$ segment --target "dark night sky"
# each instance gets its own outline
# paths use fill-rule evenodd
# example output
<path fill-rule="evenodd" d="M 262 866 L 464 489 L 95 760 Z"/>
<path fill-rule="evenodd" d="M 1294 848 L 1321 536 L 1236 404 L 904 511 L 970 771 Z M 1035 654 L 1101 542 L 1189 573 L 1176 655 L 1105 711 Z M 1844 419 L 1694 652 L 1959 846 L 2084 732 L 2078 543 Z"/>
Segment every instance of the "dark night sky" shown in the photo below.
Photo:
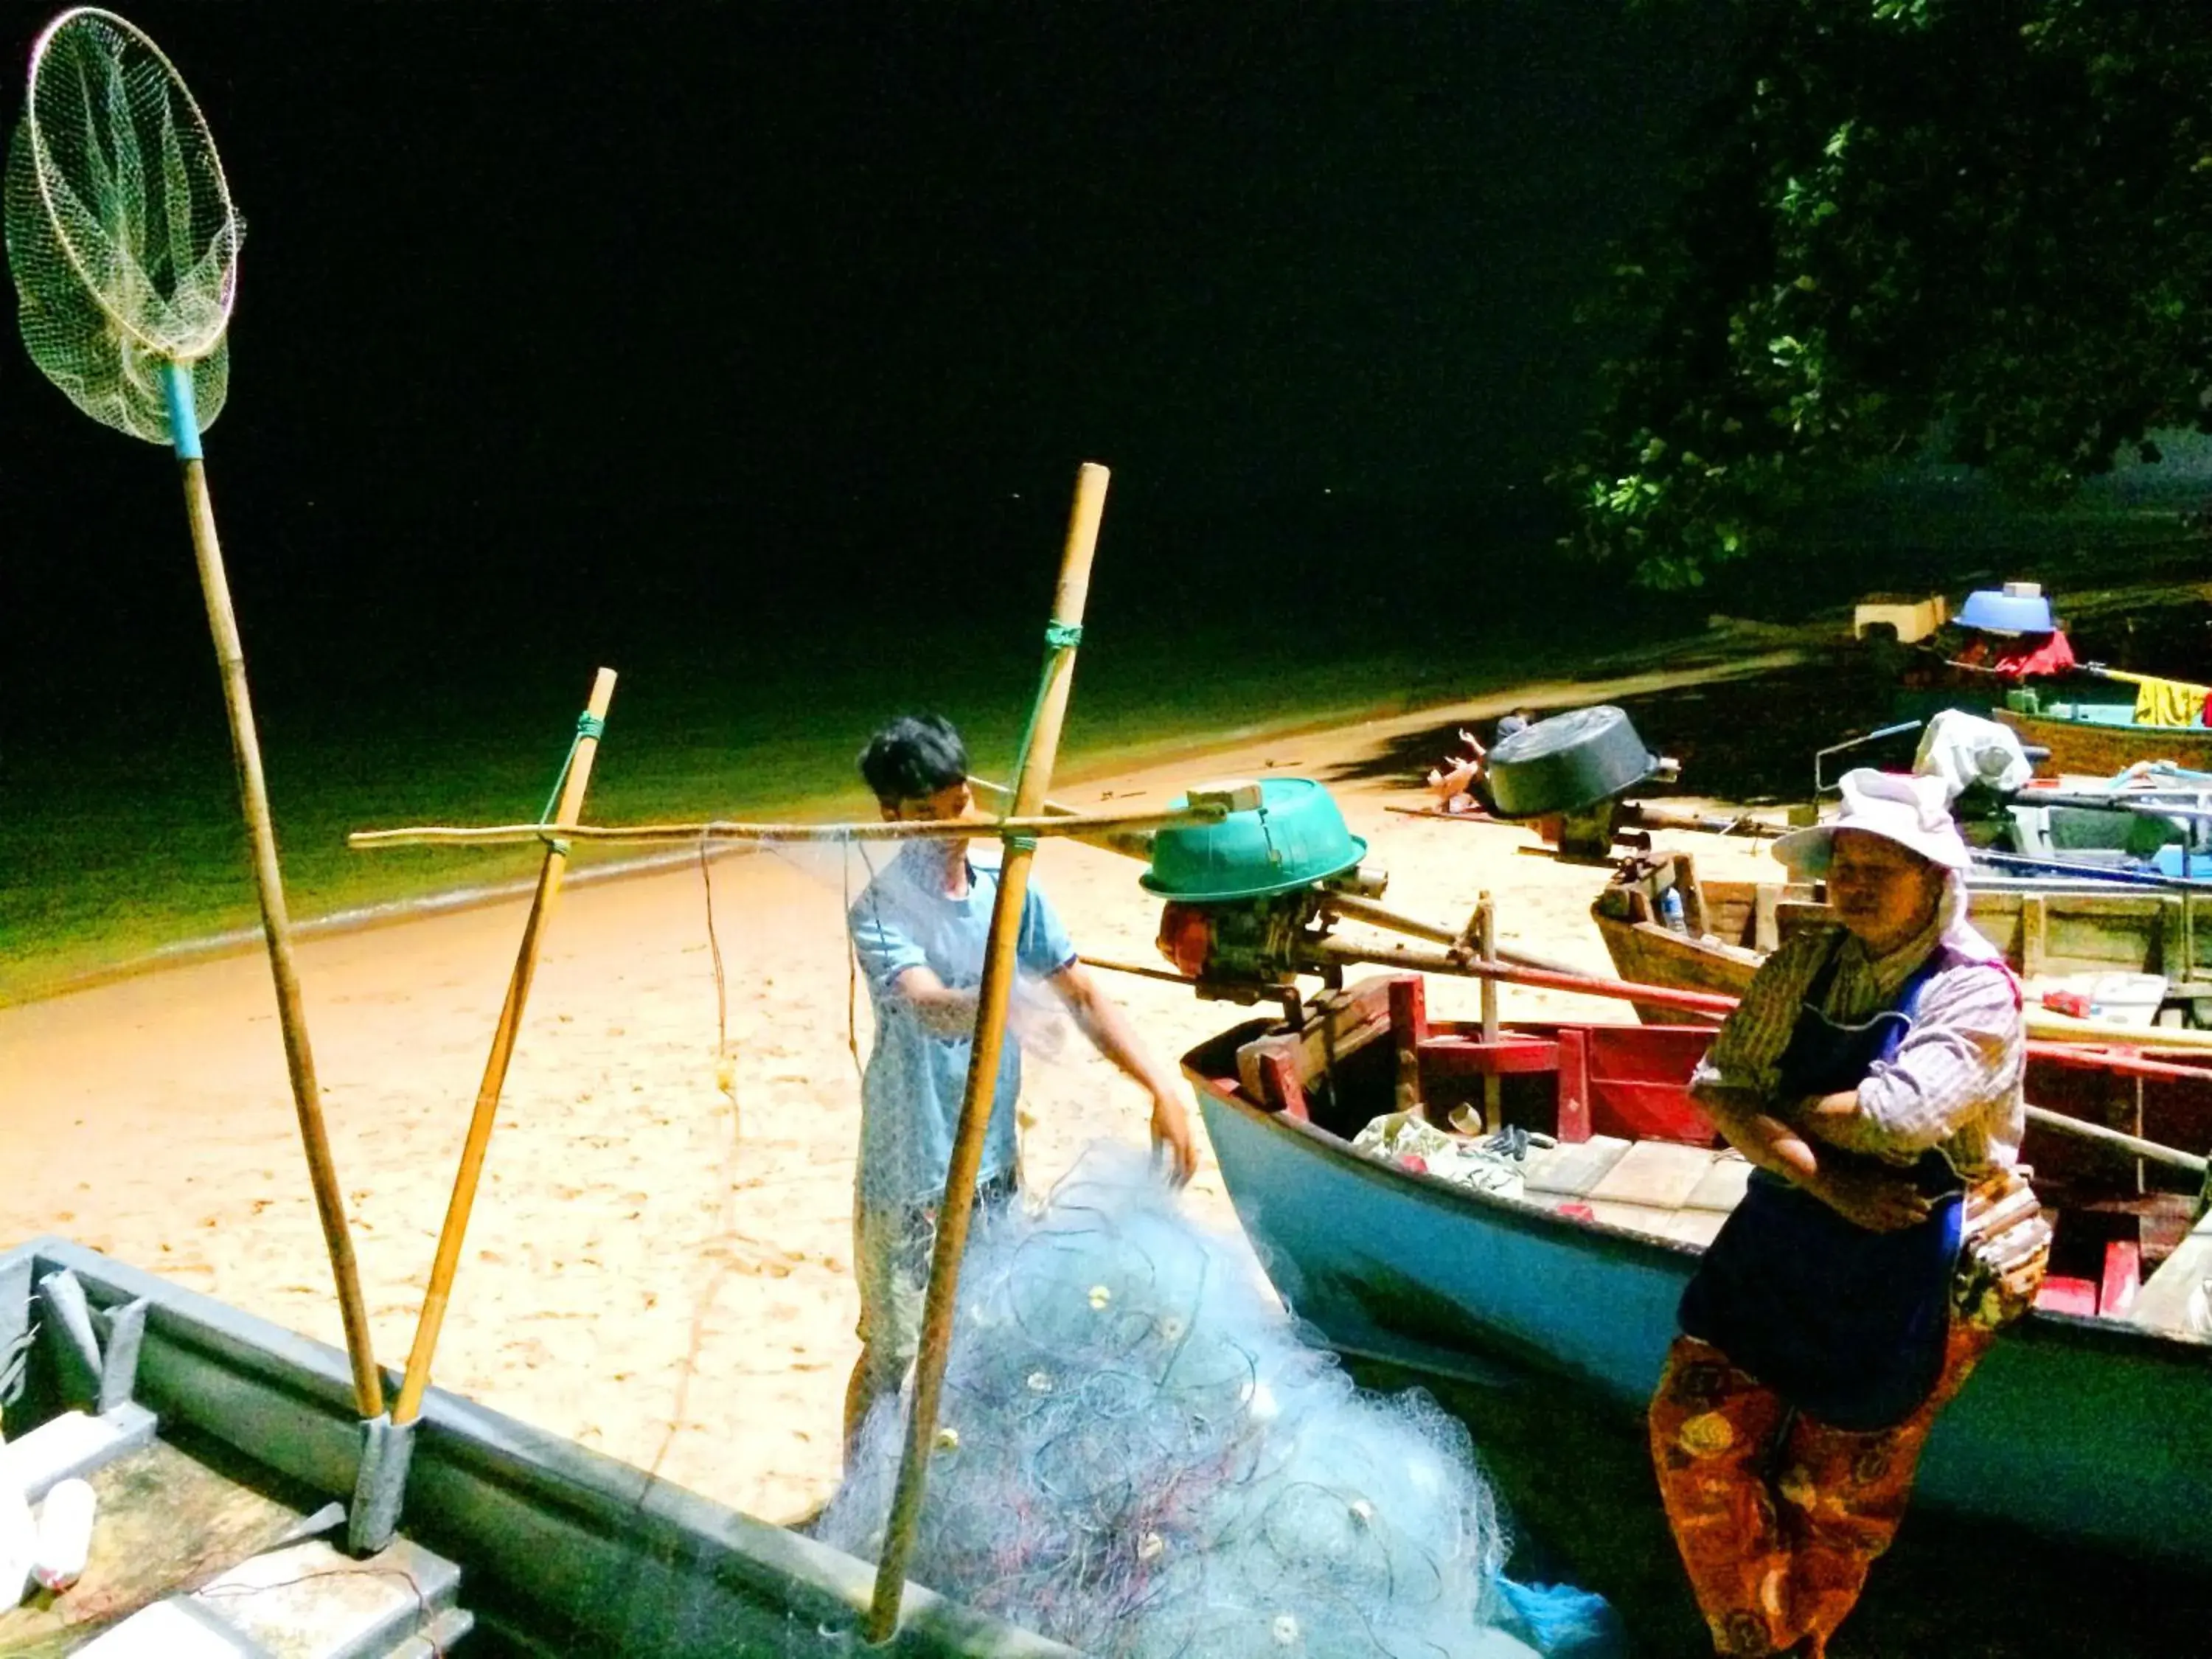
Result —
<path fill-rule="evenodd" d="M 125 13 L 165 46 L 208 112 L 246 223 L 229 406 L 207 441 L 217 507 L 257 670 L 307 681 L 341 655 L 493 652 L 525 633 L 586 648 L 799 617 L 841 592 L 883 594 L 949 556 L 977 570 L 1049 563 L 1079 459 L 1115 468 L 1108 536 L 1117 562 L 1156 574 L 1248 558 L 1254 541 L 1309 531 L 1395 545 L 1529 495 L 1582 415 L 1596 347 L 1570 320 L 1661 175 L 1656 148 L 1711 47 L 1626 16 L 1626 0 L 1468 0 L 1458 4 L 141 4 Z M 0 650 L 40 689 L 76 701 L 95 680 L 123 707 L 139 665 L 205 653 L 172 471 L 160 452 L 94 427 L 40 380 L 15 343 L 0 362 Z M 0 7 L 12 127 L 27 46 L 49 8 Z"/>

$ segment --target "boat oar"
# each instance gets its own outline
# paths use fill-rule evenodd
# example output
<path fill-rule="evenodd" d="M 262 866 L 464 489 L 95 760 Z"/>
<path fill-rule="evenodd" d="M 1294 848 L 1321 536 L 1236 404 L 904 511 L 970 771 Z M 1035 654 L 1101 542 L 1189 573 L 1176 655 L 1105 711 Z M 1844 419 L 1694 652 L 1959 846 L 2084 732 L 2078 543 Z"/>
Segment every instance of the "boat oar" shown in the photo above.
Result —
<path fill-rule="evenodd" d="M 1362 946 L 1330 938 L 1314 949 L 1317 962 L 1341 964 L 1364 963 L 1522 984 L 1531 988 L 1619 1000 L 1700 1014 L 1726 1016 L 1739 1000 L 1728 994 L 1703 992 L 1520 965 L 1503 953 L 1492 961 L 1453 952 L 1417 951 L 1403 946 Z M 2026 1015 L 2029 1055 L 2067 1064 L 2148 1078 L 2212 1077 L 2212 1070 L 2154 1060 L 2131 1050 L 2212 1052 L 2212 1031 L 2163 1027 L 2135 1030 L 2031 1009 Z"/>
<path fill-rule="evenodd" d="M 2053 1131 L 2114 1147 L 2134 1157 L 2203 1177 L 2212 1169 L 2207 1158 L 2085 1121 L 2069 1117 L 2030 1103 L 2024 1108 L 2027 1121 Z"/>
<path fill-rule="evenodd" d="M 1449 946 L 1465 944 L 1467 933 L 1402 914 L 1373 901 L 1352 894 L 1324 889 L 1321 896 L 1324 908 L 1340 917 L 1359 921 L 1377 927 Z M 1577 971 L 1568 964 L 1517 948 L 1501 946 L 1489 953 L 1495 960 L 1539 971 L 1575 975 Z"/>
<path fill-rule="evenodd" d="M 996 1096 L 1000 1060 L 1035 842 L 1033 833 L 1008 834 L 989 929 L 963 1103 L 938 1219 L 903 1450 L 863 1638 L 872 1645 L 888 1642 L 897 1629 L 906 1573 L 921 1513 L 956 1309 L 959 1274 L 984 1143 Z M 1012 818 L 1036 817 L 1047 797 L 1068 697 L 1108 478 L 1107 468 L 1086 462 L 1080 470 L 1050 624 L 1042 678 L 1016 769 Z"/>
<path fill-rule="evenodd" d="M 1636 1002 L 1706 1015 L 1724 1015 L 1734 1010 L 1738 999 L 1729 995 L 1615 980 L 1553 969 L 1526 967 L 1502 957 L 1488 960 L 1469 954 L 1417 950 L 1407 946 L 1352 945 L 1332 938 L 1311 947 L 1316 962 L 1335 964 L 1365 963 L 1521 984 L 1530 987 Z"/>
<path fill-rule="evenodd" d="M 358 1555 L 374 1553 L 391 1542 L 404 1497 L 414 1424 L 418 1419 L 510 1062 L 545 934 L 557 903 L 568 862 L 568 847 L 562 840 L 550 838 L 471 1115 L 411 1349 L 392 1415 L 368 1422 L 349 1528 L 349 1545 Z M 573 821 L 582 806 L 617 678 L 615 671 L 602 666 L 598 672 L 556 788 L 556 822 Z"/>

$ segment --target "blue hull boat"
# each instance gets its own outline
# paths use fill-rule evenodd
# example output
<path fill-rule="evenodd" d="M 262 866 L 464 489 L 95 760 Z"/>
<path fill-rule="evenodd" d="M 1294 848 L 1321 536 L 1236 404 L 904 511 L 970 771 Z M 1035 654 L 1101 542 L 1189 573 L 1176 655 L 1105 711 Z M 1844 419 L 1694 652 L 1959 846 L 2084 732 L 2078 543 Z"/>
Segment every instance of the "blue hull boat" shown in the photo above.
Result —
<path fill-rule="evenodd" d="M 1494 1376 L 1498 1359 L 1573 1381 L 1624 1413 L 1639 1412 L 1656 1382 L 1684 1285 L 1741 1185 L 1741 1159 L 1717 1148 L 1683 1087 L 1711 1029 L 1515 1025 L 1490 1044 L 1464 1026 L 1428 1026 L 1401 975 L 1395 1019 L 1385 981 L 1370 981 L 1308 1016 L 1303 1029 L 1251 1021 L 1184 1057 L 1231 1198 L 1279 1290 L 1340 1349 L 1446 1376 Z M 2054 1277 L 2102 1267 L 2078 1314 L 2039 1309 L 2007 1332 L 1936 1430 L 1925 1455 L 1920 1495 L 1938 1506 L 2201 1567 L 2212 1562 L 2212 1225 L 2181 1192 L 2146 1192 L 2143 1165 L 2032 1131 L 2027 1161 L 2056 1175 Z M 1431 1127 L 1483 1096 L 1482 1076 L 1497 1078 L 1496 1115 L 1557 1145 L 1529 1158 L 1524 1182 L 1493 1192 L 1352 1149 L 1360 1127 L 1418 1099 Z"/>

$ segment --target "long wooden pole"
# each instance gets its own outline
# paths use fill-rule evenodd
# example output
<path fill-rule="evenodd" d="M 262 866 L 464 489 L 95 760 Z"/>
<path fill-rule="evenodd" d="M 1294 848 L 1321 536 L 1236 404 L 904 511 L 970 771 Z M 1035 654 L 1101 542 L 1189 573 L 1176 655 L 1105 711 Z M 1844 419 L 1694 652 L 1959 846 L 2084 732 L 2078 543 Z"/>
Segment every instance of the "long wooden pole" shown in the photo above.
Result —
<path fill-rule="evenodd" d="M 969 839 L 989 834 L 1091 838 L 1219 822 L 1226 810 L 1214 805 L 1134 813 L 1079 814 L 1068 812 L 942 820 L 872 821 L 841 823 L 758 823 L 721 820 L 622 826 L 551 823 L 472 827 L 421 826 L 349 832 L 347 845 L 356 850 L 428 845 L 489 846 L 526 843 L 552 836 L 602 844 L 692 843 L 701 840 L 787 842 L 885 842 L 921 839 Z"/>
<path fill-rule="evenodd" d="M 957 1302 L 959 1273 L 987 1131 L 995 1101 L 1000 1051 L 1034 848 L 1028 836 L 1008 836 L 992 915 L 961 1115 L 939 1214 L 904 1448 L 864 1636 L 872 1644 L 887 1642 L 897 1628 L 907 1569 L 921 1516 Z M 1038 817 L 1048 792 L 1068 698 L 1109 475 L 1103 466 L 1086 462 L 1080 470 L 1048 638 L 1050 650 L 1014 787 L 1013 818 Z"/>
<path fill-rule="evenodd" d="M 294 957 L 289 917 L 244 659 L 194 423 L 191 445 L 179 444 L 184 492 L 201 583 L 217 657 L 289 1077 L 317 1209 L 336 1284 L 357 1405 L 364 1419 L 374 1419 L 383 1411 L 383 1393 L 339 1186 L 325 1127 Z"/>
<path fill-rule="evenodd" d="M 568 862 L 568 847 L 558 839 L 549 842 L 478 1092 L 434 1261 L 431 1276 L 393 1413 L 393 1424 L 403 1426 L 417 1417 L 447 1306 L 505 1080 L 545 935 L 557 903 Z M 614 670 L 602 666 L 596 676 L 560 793 L 557 817 L 570 821 L 581 809 L 617 677 Z"/>
<path fill-rule="evenodd" d="M 1478 949 L 1482 960 L 1497 960 L 1496 907 L 1491 893 L 1480 892 L 1476 916 Z M 1498 1042 L 1499 1030 L 1498 985 L 1495 979 L 1483 979 L 1480 991 L 1480 1013 L 1482 1040 L 1486 1044 Z M 1486 1129 L 1495 1131 L 1502 1128 L 1502 1079 L 1494 1072 L 1486 1072 L 1482 1080 L 1484 1119 Z"/>

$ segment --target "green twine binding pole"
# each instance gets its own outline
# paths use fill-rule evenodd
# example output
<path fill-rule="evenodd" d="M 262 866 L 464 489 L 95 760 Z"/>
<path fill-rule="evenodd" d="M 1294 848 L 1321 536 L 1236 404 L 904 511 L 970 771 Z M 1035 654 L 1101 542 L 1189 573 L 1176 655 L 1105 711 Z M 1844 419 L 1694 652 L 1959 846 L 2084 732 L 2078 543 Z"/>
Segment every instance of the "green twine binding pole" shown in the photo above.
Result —
<path fill-rule="evenodd" d="M 579 715 L 574 738 L 555 779 L 549 796 L 538 816 L 540 825 L 549 825 L 558 805 L 560 796 L 573 767 L 579 746 L 586 738 L 595 741 L 605 734 L 606 721 L 587 711 Z M 543 837 L 550 847 L 565 857 L 570 849 L 568 841 L 549 836 Z"/>
<path fill-rule="evenodd" d="M 1036 721 L 1044 701 L 1043 694 L 1061 657 L 1076 650 L 1081 643 L 1084 629 L 1079 623 L 1065 623 L 1056 619 L 1048 623 L 1045 629 L 1046 654 L 1041 677 L 1039 696 L 1034 700 L 1018 750 L 1013 775 L 1017 782 L 1024 773 L 1035 738 Z M 1008 846 L 1017 845 L 1020 838 L 1007 837 Z M 1034 851 L 1034 838 L 1029 839 L 1028 847 Z"/>

